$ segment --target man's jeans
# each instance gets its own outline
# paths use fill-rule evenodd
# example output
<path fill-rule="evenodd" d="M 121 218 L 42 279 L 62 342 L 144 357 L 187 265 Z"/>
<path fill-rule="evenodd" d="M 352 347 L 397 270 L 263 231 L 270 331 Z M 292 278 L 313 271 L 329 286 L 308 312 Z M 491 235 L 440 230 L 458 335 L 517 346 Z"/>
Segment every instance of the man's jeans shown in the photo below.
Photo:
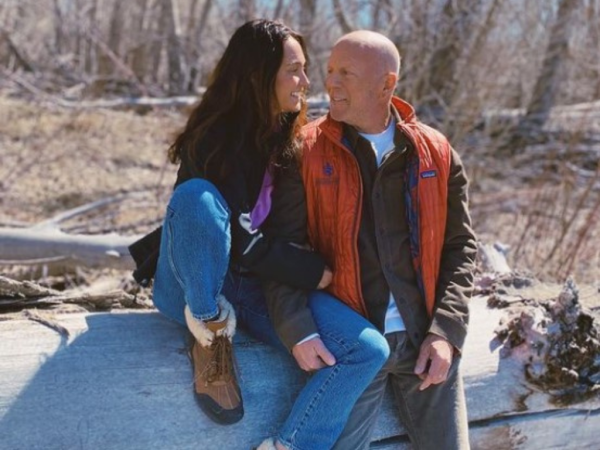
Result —
<path fill-rule="evenodd" d="M 418 351 L 409 340 L 406 332 L 396 332 L 386 335 L 391 351 L 390 358 L 357 402 L 353 410 L 342 435 L 334 447 L 337 450 L 361 450 L 369 448 L 370 437 L 374 427 L 388 381 L 390 382 L 401 420 L 407 431 L 413 447 L 418 450 L 469 450 L 467 413 L 463 387 L 459 369 L 460 358 L 456 356 L 452 364 L 446 381 L 442 384 L 431 386 L 423 391 L 418 390 L 421 380 L 414 372 Z"/>
<path fill-rule="evenodd" d="M 225 201 L 214 186 L 205 180 L 192 179 L 177 187 L 168 205 L 164 225 L 153 295 L 155 305 L 166 316 L 185 326 L 184 308 L 187 303 L 194 317 L 203 320 L 217 315 L 217 298 L 220 293 L 234 306 L 239 322 L 254 337 L 284 350 L 284 346 L 277 337 L 269 319 L 261 283 L 256 277 L 243 276 L 229 269 L 230 234 L 229 211 Z M 322 341 L 336 359 L 336 365 L 318 371 L 312 375 L 298 397 L 289 416 L 281 429 L 277 439 L 291 449 L 308 450 L 330 449 L 340 435 L 355 402 L 379 371 L 389 356 L 388 342 L 367 320 L 333 297 L 320 291 L 309 294 L 309 304 Z"/>

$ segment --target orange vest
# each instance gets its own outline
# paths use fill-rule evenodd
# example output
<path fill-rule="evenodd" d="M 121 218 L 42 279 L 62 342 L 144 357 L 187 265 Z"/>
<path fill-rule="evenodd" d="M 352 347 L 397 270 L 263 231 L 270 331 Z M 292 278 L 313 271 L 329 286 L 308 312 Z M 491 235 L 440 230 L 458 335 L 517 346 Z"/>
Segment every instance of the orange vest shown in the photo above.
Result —
<path fill-rule="evenodd" d="M 342 124 L 333 120 L 329 115 L 308 124 L 304 129 L 304 143 L 302 172 L 307 198 L 308 220 L 308 233 L 311 244 L 326 260 L 333 271 L 333 280 L 327 290 L 362 315 L 368 315 L 362 294 L 358 250 L 357 246 L 363 195 L 363 188 L 358 163 L 352 153 L 342 142 Z M 418 155 L 418 179 L 416 188 L 418 231 L 418 256 L 412 259 L 419 279 L 429 316 L 433 314 L 435 295 L 446 224 L 447 208 L 447 187 L 451 161 L 450 144 L 441 133 L 417 121 L 413 107 L 395 96 L 392 101 L 401 118 L 397 126 L 411 141 Z"/>

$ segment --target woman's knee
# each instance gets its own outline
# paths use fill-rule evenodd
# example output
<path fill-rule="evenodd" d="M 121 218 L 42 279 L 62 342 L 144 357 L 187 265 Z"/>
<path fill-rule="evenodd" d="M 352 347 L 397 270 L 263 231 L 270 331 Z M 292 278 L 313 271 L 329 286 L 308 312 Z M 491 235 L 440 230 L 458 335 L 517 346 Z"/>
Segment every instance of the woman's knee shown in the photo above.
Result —
<path fill-rule="evenodd" d="M 199 178 L 193 178 L 183 183 L 176 188 L 171 198 L 170 204 L 171 208 L 188 212 L 195 211 L 203 216 L 207 214 L 214 216 L 229 216 L 229 209 L 225 200 L 214 184 L 206 180 Z"/>
<path fill-rule="evenodd" d="M 386 362 L 390 355 L 390 348 L 387 340 L 380 332 L 373 328 L 366 328 L 359 336 L 358 343 L 358 347 L 362 357 L 363 358 L 375 364 L 379 364 L 381 367 Z"/>

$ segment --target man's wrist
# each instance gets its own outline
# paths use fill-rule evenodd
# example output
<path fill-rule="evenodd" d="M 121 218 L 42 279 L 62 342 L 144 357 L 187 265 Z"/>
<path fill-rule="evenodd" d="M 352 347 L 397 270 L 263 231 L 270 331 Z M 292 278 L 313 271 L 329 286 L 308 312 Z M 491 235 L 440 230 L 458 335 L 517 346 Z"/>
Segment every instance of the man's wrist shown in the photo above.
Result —
<path fill-rule="evenodd" d="M 312 333 L 295 344 L 295 345 L 299 345 L 304 343 L 310 340 L 315 338 L 319 338 L 321 336 L 317 333 Z"/>

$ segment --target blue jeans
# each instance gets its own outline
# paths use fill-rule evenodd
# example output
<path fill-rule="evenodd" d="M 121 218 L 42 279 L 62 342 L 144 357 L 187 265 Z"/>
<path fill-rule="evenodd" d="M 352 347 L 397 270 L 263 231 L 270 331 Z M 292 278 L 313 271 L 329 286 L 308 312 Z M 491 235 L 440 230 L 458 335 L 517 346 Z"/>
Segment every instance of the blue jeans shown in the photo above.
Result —
<path fill-rule="evenodd" d="M 230 213 L 225 201 L 214 185 L 203 179 L 192 179 L 177 187 L 169 203 L 164 223 L 159 259 L 155 276 L 153 298 L 156 307 L 169 318 L 185 325 L 184 309 L 187 304 L 195 318 L 205 320 L 218 314 L 217 298 L 220 293 L 234 306 L 239 322 L 253 337 L 286 351 L 270 322 L 261 283 L 256 277 L 240 275 L 237 271 L 229 268 L 230 236 Z M 343 430 L 354 404 L 387 360 L 390 351 L 387 341 L 368 321 L 335 298 L 321 291 L 315 291 L 309 295 L 309 305 L 323 342 L 336 359 L 336 365 L 318 371 L 312 375 L 298 397 L 277 438 L 281 442 L 291 449 L 306 450 L 330 449 Z"/>
<path fill-rule="evenodd" d="M 187 304 L 193 316 L 201 320 L 212 318 L 218 313 L 217 298 L 220 293 L 233 305 L 238 320 L 253 337 L 274 346 L 285 349 L 276 334 L 269 318 L 261 284 L 256 277 L 242 276 L 228 267 L 231 241 L 230 230 L 230 212 L 225 200 L 214 185 L 204 179 L 191 179 L 177 187 L 168 204 L 162 232 L 161 245 L 153 289 L 153 301 L 158 310 L 171 319 L 185 326 L 184 308 Z"/>
<path fill-rule="evenodd" d="M 163 314 L 185 326 L 184 307 L 188 305 L 191 313 L 196 319 L 205 320 L 215 317 L 218 313 L 217 298 L 221 292 L 225 276 L 228 270 L 231 240 L 230 231 L 230 213 L 227 204 L 214 185 L 203 179 L 191 179 L 176 188 L 167 207 L 162 233 L 158 260 L 153 289 L 153 300 L 155 305 Z"/>
<path fill-rule="evenodd" d="M 297 398 L 291 412 L 279 433 L 277 439 L 289 448 L 296 450 L 323 450 L 332 448 L 343 430 L 355 403 L 385 363 L 390 353 L 389 345 L 386 340 L 370 322 L 334 297 L 322 291 L 313 291 L 309 296 L 309 305 L 323 343 L 336 358 L 336 365 L 322 369 L 313 374 Z"/>

